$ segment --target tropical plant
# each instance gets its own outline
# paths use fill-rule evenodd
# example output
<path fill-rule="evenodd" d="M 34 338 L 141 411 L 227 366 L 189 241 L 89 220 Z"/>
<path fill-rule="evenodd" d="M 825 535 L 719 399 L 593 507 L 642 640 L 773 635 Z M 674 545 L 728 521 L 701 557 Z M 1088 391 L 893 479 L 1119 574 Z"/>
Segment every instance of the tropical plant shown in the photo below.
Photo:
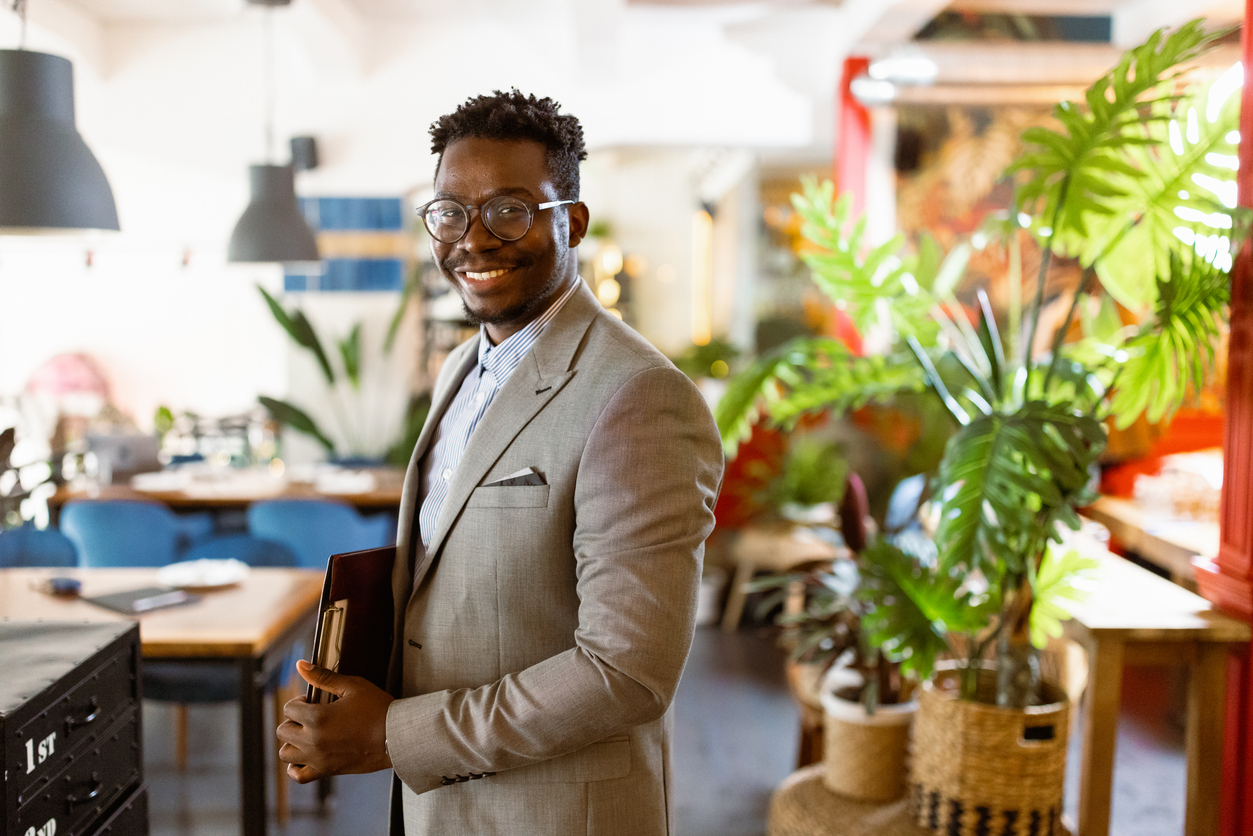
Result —
<path fill-rule="evenodd" d="M 956 245 L 947 255 L 925 234 L 914 254 L 904 254 L 902 236 L 873 247 L 865 240 L 865 218 L 852 222 L 850 196 L 836 199 L 832 185 L 808 180 L 793 201 L 815 251 L 805 256 L 816 284 L 866 332 L 886 333 L 893 348 L 880 356 L 856 356 L 832 339 L 801 339 L 765 356 L 732 380 L 717 417 L 729 455 L 760 415 L 784 427 L 811 410 L 842 412 L 866 402 L 924 390 L 943 404 L 957 428 L 933 479 L 938 512 L 935 561 L 882 540 L 863 555 L 862 593 L 874 602 L 862 622 L 871 642 L 906 671 L 927 678 L 941 653 L 963 658 L 962 698 L 974 699 L 980 660 L 995 647 L 999 704 L 1021 706 L 1037 698 L 1039 648 L 1056 633 L 1092 562 L 1061 546 L 1064 527 L 1078 528 L 1077 509 L 1092 500 L 1091 477 L 1106 440 L 1105 419 L 1125 427 L 1143 413 L 1154 421 L 1168 416 L 1203 383 L 1213 361 L 1213 339 L 1227 315 L 1229 257 L 1247 228 L 1246 212 L 1235 207 L 1233 181 L 1238 100 L 1227 75 L 1200 93 L 1181 89 L 1176 65 L 1198 57 L 1224 33 L 1207 33 L 1198 19 L 1167 35 L 1160 30 L 1091 86 L 1083 103 L 1063 102 L 1053 110 L 1060 129 L 1030 128 L 1022 135 L 1027 150 L 1006 171 L 1017 179 L 1015 211 L 982 229 L 1014 247 L 1023 228 L 1037 239 L 1042 255 L 1025 321 L 1018 276 L 1010 275 L 1010 307 L 1004 334 L 982 290 L 973 317 L 954 297 L 974 240 Z M 1046 278 L 1054 255 L 1076 258 L 1084 276 L 1060 325 L 1045 320 Z M 1078 313 L 1084 339 L 1065 342 Z M 1124 328 L 1114 303 L 1137 320 Z"/>
<path fill-rule="evenodd" d="M 309 352 L 324 377 L 328 399 L 340 435 L 348 445 L 346 449 L 339 449 L 336 443 L 304 409 L 288 401 L 261 395 L 258 400 L 276 422 L 313 438 L 331 455 L 359 455 L 370 452 L 360 427 L 349 416 L 348 402 L 360 397 L 362 381 L 362 323 L 356 322 L 346 337 L 335 341 L 337 361 L 333 363 L 320 337 L 304 313 L 298 309 L 289 311 L 259 284 L 258 289 L 276 321 L 296 344 Z M 405 466 L 430 407 L 430 395 L 415 395 L 408 403 L 399 437 L 387 445 L 382 460 L 396 466 Z M 390 354 L 410 300 L 419 280 L 415 272 L 406 283 L 383 343 L 384 356 Z"/>

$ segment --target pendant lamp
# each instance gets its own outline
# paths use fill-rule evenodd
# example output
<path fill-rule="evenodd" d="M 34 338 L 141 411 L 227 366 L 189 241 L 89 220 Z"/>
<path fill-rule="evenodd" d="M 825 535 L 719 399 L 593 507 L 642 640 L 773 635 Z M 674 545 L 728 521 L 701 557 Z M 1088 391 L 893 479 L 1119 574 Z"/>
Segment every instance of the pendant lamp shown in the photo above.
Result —
<path fill-rule="evenodd" d="M 313 232 L 300 212 L 294 189 L 294 171 L 292 166 L 268 163 L 250 165 L 250 202 L 233 230 L 228 247 L 228 262 L 315 262 L 320 260 Z M 266 151 L 270 154 L 273 143 L 273 117 L 272 40 L 270 14 L 268 8 L 265 15 L 266 73 Z M 272 6 L 287 4 L 284 2 L 249 0 L 252 5 Z"/>
<path fill-rule="evenodd" d="M 103 170 L 75 128 L 72 62 L 59 56 L 19 49 L 0 51 L 0 234 L 31 234 L 77 229 L 119 230 L 119 225 L 113 195 Z"/>

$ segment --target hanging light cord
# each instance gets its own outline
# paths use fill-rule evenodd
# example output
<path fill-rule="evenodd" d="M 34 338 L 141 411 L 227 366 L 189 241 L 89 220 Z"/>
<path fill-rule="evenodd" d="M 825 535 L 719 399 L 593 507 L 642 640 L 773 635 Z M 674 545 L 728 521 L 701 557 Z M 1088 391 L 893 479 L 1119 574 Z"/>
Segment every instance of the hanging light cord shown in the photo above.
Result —
<path fill-rule="evenodd" d="M 265 98 L 265 151 L 268 163 L 273 164 L 275 160 L 274 145 L 275 82 L 274 75 L 274 63 L 272 7 L 266 6 L 264 12 L 264 76 Z"/>
<path fill-rule="evenodd" d="M 23 50 L 26 48 L 26 37 L 27 29 L 26 8 L 27 0 L 13 0 L 12 5 L 12 11 L 19 16 L 20 24 L 18 49 Z"/>

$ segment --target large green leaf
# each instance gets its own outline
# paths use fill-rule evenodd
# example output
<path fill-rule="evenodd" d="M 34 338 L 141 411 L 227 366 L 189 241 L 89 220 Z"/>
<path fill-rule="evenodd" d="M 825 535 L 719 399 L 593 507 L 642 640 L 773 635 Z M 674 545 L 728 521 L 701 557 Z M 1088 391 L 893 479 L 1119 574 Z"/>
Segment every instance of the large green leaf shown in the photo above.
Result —
<path fill-rule="evenodd" d="M 301 409 L 285 401 L 264 396 L 259 396 L 258 400 L 269 412 L 273 418 L 283 424 L 312 437 L 324 446 L 328 452 L 334 452 L 335 446 L 333 442 L 323 434 L 314 421 Z"/>
<path fill-rule="evenodd" d="M 861 583 L 857 597 L 867 606 L 860 624 L 870 644 L 880 649 L 887 658 L 901 663 L 902 672 L 925 680 L 931 675 L 937 656 L 948 651 L 947 633 L 976 633 L 990 624 L 991 612 L 988 602 L 977 598 L 963 586 L 962 580 L 933 566 L 926 566 L 897 547 L 883 540 L 876 540 L 861 553 Z"/>
<path fill-rule="evenodd" d="M 1033 126 L 1022 134 L 1028 151 L 1010 166 L 1008 172 L 1027 171 L 1030 177 L 1017 188 L 1016 203 L 1046 223 L 1057 220 L 1048 234 L 1059 249 L 1076 254 L 1085 251 L 1090 233 L 1089 225 L 1119 214 L 1119 206 L 1130 194 L 1128 179 L 1137 179 L 1141 172 L 1128 161 L 1127 153 L 1136 146 L 1157 145 L 1157 141 L 1143 133 L 1145 122 L 1165 118 L 1154 105 L 1172 98 L 1160 91 L 1163 83 L 1175 77 L 1172 71 L 1176 65 L 1202 54 L 1225 32 L 1206 32 L 1200 19 L 1189 22 L 1168 36 L 1163 29 L 1156 32 L 1142 45 L 1126 52 L 1118 64 L 1086 90 L 1084 106 L 1067 100 L 1053 109 L 1061 130 Z"/>
<path fill-rule="evenodd" d="M 1070 619 L 1069 602 L 1080 602 L 1088 596 L 1089 590 L 1075 582 L 1088 577 L 1100 565 L 1096 560 L 1082 555 L 1074 549 L 1064 551 L 1050 546 L 1044 553 L 1038 570 L 1032 575 L 1032 603 L 1029 618 L 1029 630 L 1031 643 L 1040 650 L 1045 649 L 1049 637 L 1058 638 L 1063 632 L 1061 622 Z"/>
<path fill-rule="evenodd" d="M 1005 571 L 1024 572 L 1024 561 L 1045 544 L 1055 519 L 1075 522 L 1072 504 L 1085 496 L 1090 467 L 1104 448 L 1105 436 L 1101 423 L 1089 415 L 1075 413 L 1069 405 L 1030 401 L 1011 415 L 994 414 L 977 418 L 950 439 L 939 473 L 941 512 L 936 537 L 942 567 L 947 571 L 978 569 L 991 577 Z"/>
<path fill-rule="evenodd" d="M 1215 346 L 1221 322 L 1226 319 L 1229 294 L 1229 276 L 1216 266 L 1195 255 L 1184 257 L 1174 254 L 1166 278 L 1158 280 L 1158 299 L 1154 317 L 1125 345 L 1126 358 L 1110 407 L 1120 429 L 1129 426 L 1144 411 L 1154 423 L 1173 413 L 1190 393 L 1199 392 L 1214 361 Z"/>
<path fill-rule="evenodd" d="M 301 311 L 297 310 L 289 315 L 279 303 L 258 283 L 257 288 L 265 300 L 274 318 L 295 342 L 310 351 L 317 361 L 328 384 L 334 384 L 334 375 L 330 362 L 312 325 Z"/>
<path fill-rule="evenodd" d="M 1225 105 L 1207 113 L 1206 97 L 1194 97 L 1182 102 L 1164 122 L 1148 122 L 1145 129 L 1155 146 L 1127 148 L 1127 157 L 1137 170 L 1136 177 L 1123 177 L 1129 194 L 1114 205 L 1116 213 L 1096 222 L 1082 258 L 1085 264 L 1095 263 L 1103 285 L 1123 304 L 1133 308 L 1156 302 L 1156 277 L 1170 274 L 1170 254 L 1179 249 L 1181 235 L 1191 244 L 1197 235 L 1232 238 L 1242 213 L 1234 207 L 1236 143 L 1232 141 L 1239 126 L 1239 96 L 1230 95 Z"/>
<path fill-rule="evenodd" d="M 354 389 L 359 389 L 361 380 L 361 337 L 362 325 L 359 321 L 354 326 L 348 337 L 336 343 L 343 363 L 346 376 Z"/>
<path fill-rule="evenodd" d="M 421 263 L 416 263 L 406 280 L 388 327 L 383 346 L 384 353 L 389 355 L 392 350 L 402 322 L 408 310 L 409 304 L 419 285 L 422 267 Z"/>

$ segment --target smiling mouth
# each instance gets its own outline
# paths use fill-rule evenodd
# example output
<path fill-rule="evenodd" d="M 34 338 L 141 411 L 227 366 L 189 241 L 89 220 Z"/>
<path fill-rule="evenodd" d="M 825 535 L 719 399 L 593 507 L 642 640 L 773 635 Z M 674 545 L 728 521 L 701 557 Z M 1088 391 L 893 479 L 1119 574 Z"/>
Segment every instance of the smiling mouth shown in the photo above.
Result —
<path fill-rule="evenodd" d="M 462 275 L 471 280 L 476 281 L 484 281 L 493 279 L 505 275 L 510 269 L 497 269 L 485 272 L 480 272 L 462 271 Z"/>

